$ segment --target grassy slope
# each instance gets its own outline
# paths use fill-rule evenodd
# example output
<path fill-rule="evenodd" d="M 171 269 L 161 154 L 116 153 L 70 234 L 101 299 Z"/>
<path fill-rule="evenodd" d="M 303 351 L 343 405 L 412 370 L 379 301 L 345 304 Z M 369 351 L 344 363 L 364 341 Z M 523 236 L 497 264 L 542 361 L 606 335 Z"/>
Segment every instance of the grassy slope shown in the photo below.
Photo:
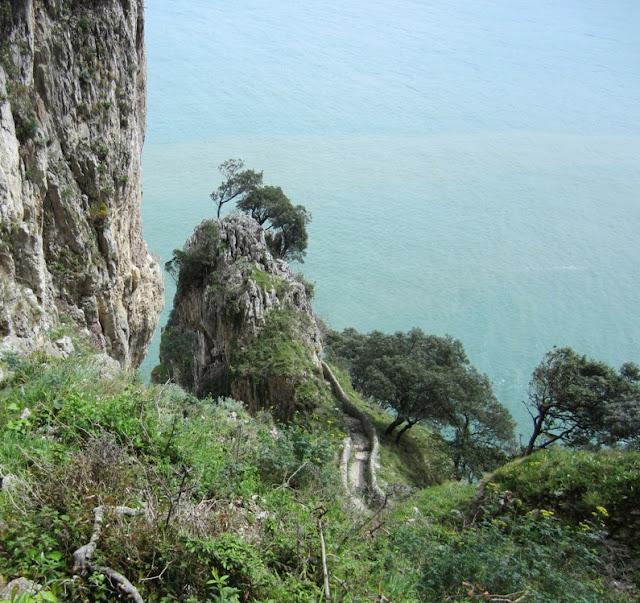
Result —
<path fill-rule="evenodd" d="M 394 504 L 372 518 L 350 509 L 340 488 L 337 467 L 344 427 L 335 408 L 324 400 L 305 417 L 299 415 L 287 426 L 276 424 L 266 411 L 251 418 L 236 401 L 195 400 L 176 387 L 147 387 L 134 375 L 108 374 L 86 347 L 67 362 L 39 356 L 29 359 L 5 358 L 2 365 L 7 378 L 0 384 L 0 470 L 4 478 L 0 506 L 0 580 L 22 575 L 47 585 L 59 600 L 125 600 L 101 573 L 78 577 L 72 566 L 72 553 L 90 538 L 96 505 L 146 507 L 145 517 L 129 518 L 108 513 L 95 559 L 125 574 L 140 590 L 146 601 L 317 601 L 324 598 L 320 534 L 326 539 L 331 601 L 395 601 L 490 600 L 499 594 L 530 601 L 629 601 L 635 596 L 631 575 L 614 575 L 611 553 L 602 542 L 602 526 L 594 515 L 566 522 L 551 511 L 528 513 L 535 489 L 552 482 L 541 480 L 543 464 L 530 463 L 522 474 L 517 464 L 506 467 L 476 506 L 474 486 L 449 482 L 422 489 L 445 478 L 449 467 L 441 441 L 418 425 L 406 433 L 400 446 L 383 439 L 380 476 L 397 493 Z M 640 468 L 637 457 L 628 456 L 615 491 L 618 498 L 628 495 Z M 344 388 L 382 430 L 389 418 L 354 395 L 342 378 Z"/>

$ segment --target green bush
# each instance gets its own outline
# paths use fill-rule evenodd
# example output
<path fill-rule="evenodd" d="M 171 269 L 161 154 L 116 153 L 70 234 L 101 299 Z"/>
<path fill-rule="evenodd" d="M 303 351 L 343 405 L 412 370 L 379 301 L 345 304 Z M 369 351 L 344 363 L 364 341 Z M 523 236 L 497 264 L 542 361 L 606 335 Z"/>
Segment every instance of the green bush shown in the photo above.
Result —
<path fill-rule="evenodd" d="M 628 527 L 633 520 L 640 494 L 640 452 L 622 452 L 613 450 L 594 452 L 557 447 L 536 453 L 504 466 L 492 475 L 491 479 L 503 488 L 515 492 L 528 506 L 550 509 L 575 522 L 588 518 L 600 507 L 607 510 L 605 521 L 609 529 L 617 533 Z M 640 540 L 640 519 L 634 536 Z"/>
<path fill-rule="evenodd" d="M 89 220 L 93 226 L 100 228 L 104 228 L 108 225 L 109 221 L 109 208 L 107 204 L 103 201 L 89 206 Z"/>

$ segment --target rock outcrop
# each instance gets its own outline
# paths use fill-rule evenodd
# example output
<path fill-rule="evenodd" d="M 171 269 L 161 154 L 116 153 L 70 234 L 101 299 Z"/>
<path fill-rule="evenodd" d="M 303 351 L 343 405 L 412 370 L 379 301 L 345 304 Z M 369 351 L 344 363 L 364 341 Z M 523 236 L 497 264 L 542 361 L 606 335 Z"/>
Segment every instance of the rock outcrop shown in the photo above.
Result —
<path fill-rule="evenodd" d="M 251 411 L 269 407 L 279 419 L 288 419 L 313 398 L 314 383 L 321 384 L 321 337 L 307 295 L 308 285 L 302 278 L 292 275 L 286 262 L 274 257 L 268 247 L 262 227 L 248 215 L 237 215 L 218 220 L 206 221 L 199 225 L 182 250 L 176 253 L 173 267 L 179 281 L 171 316 L 163 334 L 160 353 L 161 364 L 156 371 L 156 379 L 171 378 L 198 395 L 230 396 L 245 403 Z"/>
<path fill-rule="evenodd" d="M 143 359 L 156 326 L 163 303 L 162 274 L 156 261 L 150 256 L 143 238 L 140 212 L 141 194 L 141 157 L 146 115 L 146 62 L 143 38 L 143 0 L 74 0 L 13 0 L 0 3 L 0 222 L 0 348 L 26 351 L 46 344 L 52 325 L 60 318 L 69 318 L 83 326 L 100 321 L 107 352 L 125 367 L 137 366 Z"/>

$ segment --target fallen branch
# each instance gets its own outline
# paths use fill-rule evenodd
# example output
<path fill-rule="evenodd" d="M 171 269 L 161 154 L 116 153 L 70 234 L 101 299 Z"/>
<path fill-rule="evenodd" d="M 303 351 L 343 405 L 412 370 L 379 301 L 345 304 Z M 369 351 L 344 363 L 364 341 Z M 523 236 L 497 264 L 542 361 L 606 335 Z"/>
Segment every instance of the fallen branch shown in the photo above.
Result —
<path fill-rule="evenodd" d="M 108 507 L 101 505 L 94 509 L 94 524 L 92 533 L 89 542 L 79 548 L 73 553 L 74 565 L 74 571 L 82 575 L 86 575 L 91 572 L 99 572 L 105 575 L 111 580 L 126 594 L 130 596 L 135 603 L 145 603 L 136 587 L 125 577 L 118 572 L 108 567 L 97 565 L 92 563 L 92 558 L 95 552 L 102 529 L 106 509 L 110 510 L 119 515 L 136 516 L 144 513 L 146 508 L 141 508 L 135 509 L 123 506 Z"/>
<path fill-rule="evenodd" d="M 305 468 L 309 461 L 305 460 L 301 466 L 288 478 L 283 483 L 282 485 L 275 489 L 278 490 L 285 488 L 290 488 L 290 483 L 293 478 L 301 471 Z"/>

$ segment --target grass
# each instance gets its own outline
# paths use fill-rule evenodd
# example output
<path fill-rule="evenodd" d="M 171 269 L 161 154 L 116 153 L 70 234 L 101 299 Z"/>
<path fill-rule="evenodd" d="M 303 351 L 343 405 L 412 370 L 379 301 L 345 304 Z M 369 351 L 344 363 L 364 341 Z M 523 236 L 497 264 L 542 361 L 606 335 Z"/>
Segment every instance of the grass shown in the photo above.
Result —
<path fill-rule="evenodd" d="M 422 425 L 415 425 L 403 435 L 399 443 L 395 441 L 395 434 L 385 435 L 385 430 L 393 420 L 392 416 L 374 403 L 364 399 L 354 390 L 346 373 L 335 366 L 331 366 L 343 389 L 354 405 L 367 414 L 373 423 L 379 436 L 381 447 L 380 462 L 381 466 L 378 472 L 378 479 L 385 484 L 387 490 L 400 492 L 420 488 L 424 488 L 453 478 L 453 466 L 447 451 L 446 442 L 438 435 Z"/>
<path fill-rule="evenodd" d="M 12 485 L 0 490 L 0 576 L 7 581 L 21 575 L 45 585 L 53 600 L 123 601 L 127 599 L 99 573 L 75 575 L 72 553 L 90 539 L 95 506 L 105 505 L 108 517 L 95 554 L 101 563 L 125 574 L 149 603 L 219 601 L 225 592 L 226 601 L 316 601 L 324 599 L 321 536 L 325 542 L 332 601 L 447 601 L 501 600 L 611 602 L 637 600 L 638 588 L 632 549 L 609 548 L 603 527 L 590 512 L 602 505 L 609 513 L 637 500 L 638 454 L 549 452 L 497 470 L 477 503 L 475 486 L 446 480 L 451 470 L 441 441 L 427 429 L 415 425 L 398 444 L 383 438 L 380 474 L 402 494 L 374 517 L 351 508 L 341 489 L 337 463 L 344 425 L 322 382 L 301 379 L 298 395 L 307 397 L 315 410 L 296 414 L 288 424 L 275 422 L 268 408 L 250 415 L 241 403 L 228 399 L 197 399 L 175 386 L 147 386 L 134 374 L 118 373 L 104 379 L 87 343 L 76 339 L 76 354 L 64 361 L 37 354 L 30 358 L 6 356 L 0 361 L 6 377 L 0 384 L 0 472 Z M 588 522 L 562 516 L 559 491 L 578 493 L 574 499 L 588 513 Z M 390 419 L 380 409 L 359 398 L 339 374 L 346 392 L 382 430 Z M 145 517 L 122 517 L 109 510 L 117 504 L 138 508 L 145 504 Z"/>

